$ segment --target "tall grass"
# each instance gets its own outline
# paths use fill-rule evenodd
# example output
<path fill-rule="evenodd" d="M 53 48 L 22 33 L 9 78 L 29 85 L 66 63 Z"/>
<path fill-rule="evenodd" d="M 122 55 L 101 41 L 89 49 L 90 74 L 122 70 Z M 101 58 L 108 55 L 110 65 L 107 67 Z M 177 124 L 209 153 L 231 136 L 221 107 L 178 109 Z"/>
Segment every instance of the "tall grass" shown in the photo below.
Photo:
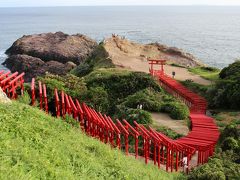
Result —
<path fill-rule="evenodd" d="M 0 165 L 0 179 L 172 179 L 183 178 L 180 174 L 172 173 L 168 173 L 151 165 L 146 165 L 139 161 L 131 157 L 127 157 L 121 152 L 106 145 L 92 138 L 88 137 L 81 132 L 79 128 L 75 128 L 59 119 L 53 118 L 38 110 L 27 105 L 22 104 L 18 102 L 14 102 L 9 105 L 0 104 Z"/>

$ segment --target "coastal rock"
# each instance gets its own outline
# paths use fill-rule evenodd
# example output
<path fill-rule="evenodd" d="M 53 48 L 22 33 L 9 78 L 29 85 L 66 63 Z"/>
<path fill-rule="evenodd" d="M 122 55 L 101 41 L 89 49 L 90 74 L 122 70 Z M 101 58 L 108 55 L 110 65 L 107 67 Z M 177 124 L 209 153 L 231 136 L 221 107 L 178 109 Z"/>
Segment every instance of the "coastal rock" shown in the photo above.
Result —
<path fill-rule="evenodd" d="M 174 64 L 179 65 L 185 67 L 196 67 L 204 65 L 199 60 L 189 53 L 187 53 L 180 49 L 175 47 L 169 47 L 165 45 L 157 43 L 146 44 L 142 44 L 135 42 L 129 40 L 123 37 L 117 36 L 116 35 L 104 40 L 104 46 L 106 50 L 110 55 L 112 60 L 115 65 L 120 66 L 130 67 L 132 62 L 137 67 L 136 62 L 143 61 L 143 60 L 147 61 L 147 58 L 154 59 L 166 59 L 168 64 Z"/>
<path fill-rule="evenodd" d="M 0 103 L 11 103 L 11 101 L 2 90 L 0 87 Z"/>
<path fill-rule="evenodd" d="M 70 70 L 74 68 L 76 66 L 72 63 L 69 63 L 69 62 L 65 64 L 55 61 L 51 61 L 45 62 L 39 58 L 33 57 L 32 56 L 17 54 L 19 55 L 13 55 L 6 59 L 5 63 L 3 64 L 13 72 L 18 71 L 19 73 L 24 72 L 25 72 L 25 80 L 26 82 L 30 82 L 33 77 L 41 76 L 45 74 L 47 72 L 58 75 L 63 75 L 67 74 Z"/>
<path fill-rule="evenodd" d="M 58 32 L 54 33 L 47 33 L 30 35 L 24 36 L 13 43 L 13 44 L 5 53 L 10 56 L 12 55 L 23 54 L 38 58 L 45 62 L 50 61 L 55 61 L 63 63 L 67 63 L 69 61 L 74 62 L 72 63 L 78 64 L 83 61 L 90 56 L 93 51 L 97 46 L 97 42 L 91 39 L 86 36 L 81 34 L 69 35 L 62 32 Z"/>
<path fill-rule="evenodd" d="M 169 47 L 165 45 L 157 43 L 155 43 L 151 44 L 159 48 L 158 49 L 158 50 L 167 54 L 172 55 L 170 56 L 175 56 L 188 60 L 188 63 L 190 63 L 184 66 L 196 66 L 203 65 L 198 59 L 191 54 L 186 52 L 181 49 L 174 47 Z"/>

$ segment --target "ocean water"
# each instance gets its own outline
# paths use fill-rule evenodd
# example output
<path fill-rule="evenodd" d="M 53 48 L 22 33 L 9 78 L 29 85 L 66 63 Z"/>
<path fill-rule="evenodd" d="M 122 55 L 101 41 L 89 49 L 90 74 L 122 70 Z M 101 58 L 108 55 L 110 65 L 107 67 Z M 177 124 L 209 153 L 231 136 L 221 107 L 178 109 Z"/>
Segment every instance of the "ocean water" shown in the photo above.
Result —
<path fill-rule="evenodd" d="M 106 7 L 72 7 L 16 8 L 0 8 L 0 64 L 4 61 L 6 57 L 4 53 L 7 48 L 11 46 L 14 41 L 24 35 L 37 33 L 63 31 L 70 34 L 79 33 L 85 34 L 100 42 L 105 37 L 109 37 L 113 33 L 121 35 L 131 40 L 143 43 L 157 42 L 165 44 L 169 46 L 174 46 L 191 53 L 206 64 L 220 68 L 222 68 L 240 57 L 240 7 L 218 7 L 196 6 L 188 6 L 176 7 L 163 6 L 113 7 L 110 6 Z M 0 65 L 0 69 L 5 68 Z"/>

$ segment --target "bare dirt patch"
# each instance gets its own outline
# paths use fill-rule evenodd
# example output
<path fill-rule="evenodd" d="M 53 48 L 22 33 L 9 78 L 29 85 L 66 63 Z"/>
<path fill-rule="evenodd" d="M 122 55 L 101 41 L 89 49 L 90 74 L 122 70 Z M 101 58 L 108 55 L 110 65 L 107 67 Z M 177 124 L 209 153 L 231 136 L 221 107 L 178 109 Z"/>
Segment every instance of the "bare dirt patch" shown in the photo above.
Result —
<path fill-rule="evenodd" d="M 162 45 L 152 44 L 145 45 L 132 42 L 126 39 L 121 38 L 117 36 L 115 37 L 109 38 L 104 41 L 104 46 L 110 57 L 115 65 L 119 67 L 134 71 L 146 72 L 147 74 L 149 71 L 149 66 L 146 58 L 161 59 L 166 59 L 169 64 L 174 63 L 186 67 L 196 67 L 202 65 L 198 60 L 191 55 L 187 53 L 181 52 L 183 51 L 177 49 L 175 50 Z M 184 80 L 191 79 L 195 82 L 203 85 L 207 85 L 211 84 L 211 82 L 203 78 L 188 71 L 188 69 L 186 68 L 177 67 L 169 65 L 165 65 L 165 73 L 171 76 L 173 70 L 176 74 L 175 78 L 178 80 Z"/>
<path fill-rule="evenodd" d="M 167 127 L 171 129 L 177 133 L 184 135 L 187 135 L 189 131 L 187 126 L 184 120 L 174 120 L 167 115 L 168 114 L 160 113 L 151 113 L 153 120 L 156 125 L 159 125 Z"/>

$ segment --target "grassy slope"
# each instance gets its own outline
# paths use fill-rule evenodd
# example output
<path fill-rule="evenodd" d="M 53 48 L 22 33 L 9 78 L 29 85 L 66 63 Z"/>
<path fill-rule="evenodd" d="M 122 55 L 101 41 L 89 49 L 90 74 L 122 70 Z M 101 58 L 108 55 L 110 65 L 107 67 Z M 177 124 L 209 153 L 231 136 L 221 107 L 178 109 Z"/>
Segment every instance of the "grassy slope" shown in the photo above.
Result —
<path fill-rule="evenodd" d="M 178 178 L 180 174 L 169 174 L 150 165 L 147 166 L 131 157 L 127 157 L 119 151 L 111 149 L 110 147 L 81 133 L 79 129 L 74 128 L 61 120 L 53 118 L 38 110 L 29 106 L 15 102 L 10 105 L 0 104 L 0 125 L 1 129 L 0 134 L 0 179 L 88 179 L 171 179 Z"/>
<path fill-rule="evenodd" d="M 199 75 L 203 78 L 209 80 L 214 81 L 219 79 L 219 76 L 220 70 L 215 68 L 210 68 L 210 70 L 206 68 L 202 67 L 198 67 L 194 68 L 189 68 L 188 70 L 193 73 Z"/>

